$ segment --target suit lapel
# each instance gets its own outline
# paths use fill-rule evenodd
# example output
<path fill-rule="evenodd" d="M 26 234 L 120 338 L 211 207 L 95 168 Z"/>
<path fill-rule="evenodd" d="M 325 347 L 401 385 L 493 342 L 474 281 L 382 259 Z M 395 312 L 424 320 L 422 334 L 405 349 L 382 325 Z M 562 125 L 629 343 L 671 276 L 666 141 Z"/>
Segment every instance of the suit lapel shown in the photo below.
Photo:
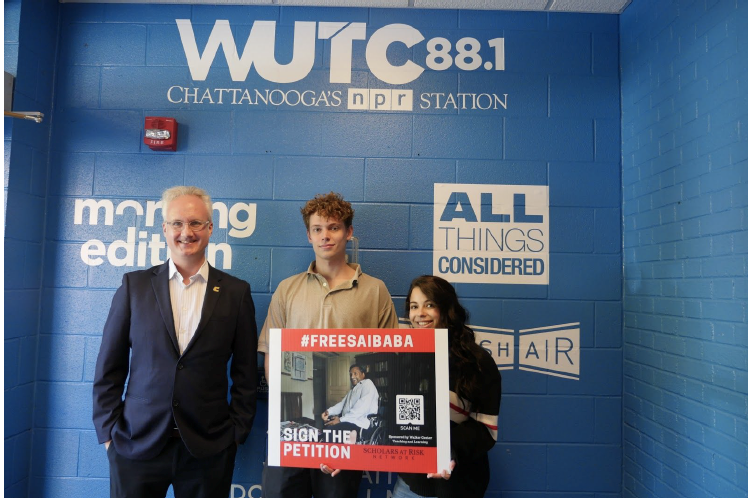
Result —
<path fill-rule="evenodd" d="M 171 304 L 169 288 L 168 271 L 169 266 L 167 262 L 154 269 L 151 279 L 152 285 L 161 314 L 163 320 L 177 354 L 179 354 L 179 347 L 175 329 L 173 313 Z"/>
<path fill-rule="evenodd" d="M 210 319 L 216 305 L 220 297 L 222 291 L 220 283 L 221 279 L 219 272 L 209 265 L 209 274 L 206 289 L 206 293 L 203 305 L 200 321 L 191 341 L 182 354 L 186 354 L 202 333 Z"/>

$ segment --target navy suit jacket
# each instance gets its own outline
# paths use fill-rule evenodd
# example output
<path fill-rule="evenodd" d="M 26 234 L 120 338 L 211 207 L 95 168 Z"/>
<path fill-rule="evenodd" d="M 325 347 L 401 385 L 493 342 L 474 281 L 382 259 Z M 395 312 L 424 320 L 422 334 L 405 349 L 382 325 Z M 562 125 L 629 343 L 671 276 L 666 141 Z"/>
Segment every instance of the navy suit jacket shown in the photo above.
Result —
<path fill-rule="evenodd" d="M 257 337 L 254 306 L 248 283 L 210 267 L 205 298 L 200 321 L 193 338 L 180 357 L 170 300 L 167 263 L 149 269 L 124 274 L 121 287 L 115 293 L 103 333 L 93 384 L 93 419 L 99 443 L 110 440 L 119 454 L 132 459 L 151 459 L 162 451 L 172 434 L 175 422 L 188 451 L 197 458 L 212 456 L 235 443 L 243 443 L 249 434 L 256 411 Z M 230 373 L 232 384 L 228 401 L 227 365 L 232 356 Z"/>

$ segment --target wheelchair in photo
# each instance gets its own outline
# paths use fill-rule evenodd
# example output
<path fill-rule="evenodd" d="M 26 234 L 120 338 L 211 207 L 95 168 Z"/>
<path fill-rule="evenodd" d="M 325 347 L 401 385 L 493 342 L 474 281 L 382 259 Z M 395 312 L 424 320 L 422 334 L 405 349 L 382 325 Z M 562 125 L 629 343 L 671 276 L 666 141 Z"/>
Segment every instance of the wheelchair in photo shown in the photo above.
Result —
<path fill-rule="evenodd" d="M 357 444 L 372 445 L 381 445 L 386 444 L 386 423 L 385 419 L 386 415 L 386 406 L 382 406 L 381 400 L 376 414 L 370 414 L 368 417 L 370 424 L 369 428 L 361 430 Z"/>

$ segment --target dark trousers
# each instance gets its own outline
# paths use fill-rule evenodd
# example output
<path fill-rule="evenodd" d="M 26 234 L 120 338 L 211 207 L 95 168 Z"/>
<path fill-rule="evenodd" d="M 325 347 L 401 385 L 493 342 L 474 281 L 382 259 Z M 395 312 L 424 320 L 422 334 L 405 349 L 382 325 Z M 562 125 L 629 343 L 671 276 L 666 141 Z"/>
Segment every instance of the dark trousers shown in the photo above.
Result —
<path fill-rule="evenodd" d="M 107 451 L 110 470 L 110 498 L 165 498 L 169 485 L 173 485 L 175 498 L 225 498 L 229 496 L 237 447 L 234 443 L 216 455 L 206 458 L 196 458 L 191 455 L 180 438 L 171 438 L 162 452 L 154 458 L 147 460 L 132 460 L 119 455 L 111 443 Z"/>
<path fill-rule="evenodd" d="M 360 435 L 361 429 L 360 427 L 352 423 L 348 422 L 339 422 L 338 424 L 326 427 L 326 428 L 334 431 L 347 432 L 355 432 L 357 436 L 357 440 Z"/>
<path fill-rule="evenodd" d="M 317 498 L 357 498 L 359 486 L 362 476 L 362 471 L 354 471 L 346 470 L 334 477 L 324 473 L 318 469 L 310 469 L 266 466 L 264 465 L 262 482 L 263 498 L 309 498 L 313 496 Z"/>

